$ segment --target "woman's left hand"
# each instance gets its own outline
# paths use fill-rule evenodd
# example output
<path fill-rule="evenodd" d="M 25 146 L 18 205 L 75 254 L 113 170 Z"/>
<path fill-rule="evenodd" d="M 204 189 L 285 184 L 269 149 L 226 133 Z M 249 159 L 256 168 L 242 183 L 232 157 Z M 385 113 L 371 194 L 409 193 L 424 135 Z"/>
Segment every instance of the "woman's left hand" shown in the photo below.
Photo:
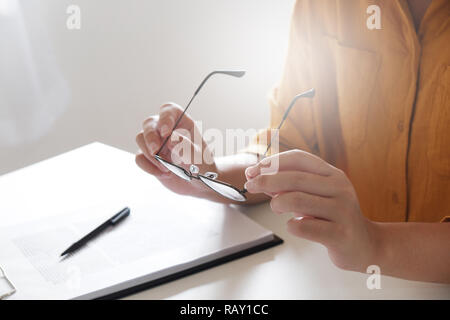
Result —
<path fill-rule="evenodd" d="M 362 215 L 357 196 L 352 184 L 343 171 L 334 167 L 318 157 L 306 152 L 298 150 L 292 150 L 266 158 L 254 166 L 247 168 L 246 172 L 247 182 L 245 186 L 249 193 L 264 193 L 272 197 L 270 204 L 273 211 L 278 214 L 293 213 L 295 217 L 289 220 L 287 224 L 288 231 L 296 236 L 320 243 L 327 247 L 329 255 L 334 264 L 342 269 L 364 272 L 369 265 L 377 264 L 377 225 L 367 219 Z"/>

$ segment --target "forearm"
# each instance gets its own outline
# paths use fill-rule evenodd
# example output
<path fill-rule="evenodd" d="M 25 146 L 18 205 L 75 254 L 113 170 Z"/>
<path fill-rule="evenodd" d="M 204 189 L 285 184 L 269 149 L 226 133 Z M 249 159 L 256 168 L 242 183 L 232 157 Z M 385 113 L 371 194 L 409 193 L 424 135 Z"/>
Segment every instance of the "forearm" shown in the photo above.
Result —
<path fill-rule="evenodd" d="M 441 282 L 450 283 L 450 223 L 374 223 L 377 230 L 377 254 L 374 260 L 379 266 L 382 274 L 413 280 L 432 282 Z"/>

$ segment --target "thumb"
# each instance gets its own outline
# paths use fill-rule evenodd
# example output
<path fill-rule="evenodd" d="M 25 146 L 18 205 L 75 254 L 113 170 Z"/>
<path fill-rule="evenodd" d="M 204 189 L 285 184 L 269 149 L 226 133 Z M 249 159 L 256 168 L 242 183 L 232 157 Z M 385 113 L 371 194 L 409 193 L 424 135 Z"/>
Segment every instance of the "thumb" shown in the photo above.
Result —
<path fill-rule="evenodd" d="M 299 237 L 312 241 L 320 243 L 326 246 L 331 245 L 333 241 L 332 237 L 333 231 L 333 227 L 332 222 L 324 220 L 311 217 L 305 217 L 301 218 L 293 218 L 288 221 L 287 226 L 287 230 L 292 234 Z"/>

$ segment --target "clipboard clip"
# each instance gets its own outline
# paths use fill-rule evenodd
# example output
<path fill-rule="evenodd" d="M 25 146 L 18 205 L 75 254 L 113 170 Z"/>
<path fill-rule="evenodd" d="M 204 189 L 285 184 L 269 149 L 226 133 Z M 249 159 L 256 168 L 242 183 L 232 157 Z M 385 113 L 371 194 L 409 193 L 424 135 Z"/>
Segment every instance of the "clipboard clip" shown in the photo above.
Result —
<path fill-rule="evenodd" d="M 16 292 L 16 288 L 15 287 L 12 283 L 7 277 L 6 274 L 2 268 L 0 266 L 0 280 L 1 280 L 5 281 L 10 288 L 10 291 L 7 292 L 3 294 L 0 293 L 0 300 L 4 299 L 12 295 Z"/>

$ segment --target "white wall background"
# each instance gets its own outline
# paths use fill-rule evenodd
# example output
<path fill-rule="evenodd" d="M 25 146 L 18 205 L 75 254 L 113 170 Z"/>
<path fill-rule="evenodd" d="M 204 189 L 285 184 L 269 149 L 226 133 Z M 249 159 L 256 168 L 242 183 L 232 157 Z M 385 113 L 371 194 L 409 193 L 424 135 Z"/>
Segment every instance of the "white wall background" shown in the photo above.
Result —
<path fill-rule="evenodd" d="M 28 48 L 32 57 L 41 54 L 54 65 L 39 71 L 40 59 L 34 59 L 38 82 L 48 78 L 47 88 L 52 86 L 51 81 L 66 83 L 67 97 L 63 93 L 58 101 L 62 106 L 40 133 L 31 133 L 31 137 L 10 143 L 0 140 L 0 175 L 93 141 L 99 141 L 133 152 L 137 151 L 134 139 L 145 117 L 158 112 L 161 103 L 172 101 L 184 105 L 205 75 L 214 69 L 237 68 L 247 69 L 247 75 L 241 79 L 218 77 L 209 82 L 192 107 L 191 113 L 195 119 L 203 120 L 204 128 L 262 128 L 268 124 L 269 116 L 267 93 L 280 77 L 287 45 L 290 15 L 294 0 L 45 0 L 22 0 L 20 4 L 24 30 L 31 44 Z M 15 122 L 17 128 L 25 128 L 43 119 L 33 116 L 33 109 L 39 106 L 32 101 L 16 103 L 13 111 L 10 100 L 0 100 L 0 116 L 5 130 L 5 123 Z M 31 97 L 22 81 L 7 81 L 16 74 L 15 66 L 8 63 L 0 64 L 0 73 L 6 81 L 0 90 L 0 97 L 4 93 Z M 81 30 L 69 31 L 66 27 L 66 9 L 71 3 L 81 7 Z M 9 59 L 2 54 L 2 50 L 18 44 L 18 34 L 2 31 L 0 41 L 0 59 Z M 51 68 L 57 69 L 62 79 L 39 74 Z M 2 15 L 0 2 L 0 27 L 10 19 L 6 13 Z M 48 108 L 47 113 L 37 112 L 42 117 L 49 117 L 52 109 Z M 18 0 L 0 0 L 5 8 L 5 2 Z"/>

